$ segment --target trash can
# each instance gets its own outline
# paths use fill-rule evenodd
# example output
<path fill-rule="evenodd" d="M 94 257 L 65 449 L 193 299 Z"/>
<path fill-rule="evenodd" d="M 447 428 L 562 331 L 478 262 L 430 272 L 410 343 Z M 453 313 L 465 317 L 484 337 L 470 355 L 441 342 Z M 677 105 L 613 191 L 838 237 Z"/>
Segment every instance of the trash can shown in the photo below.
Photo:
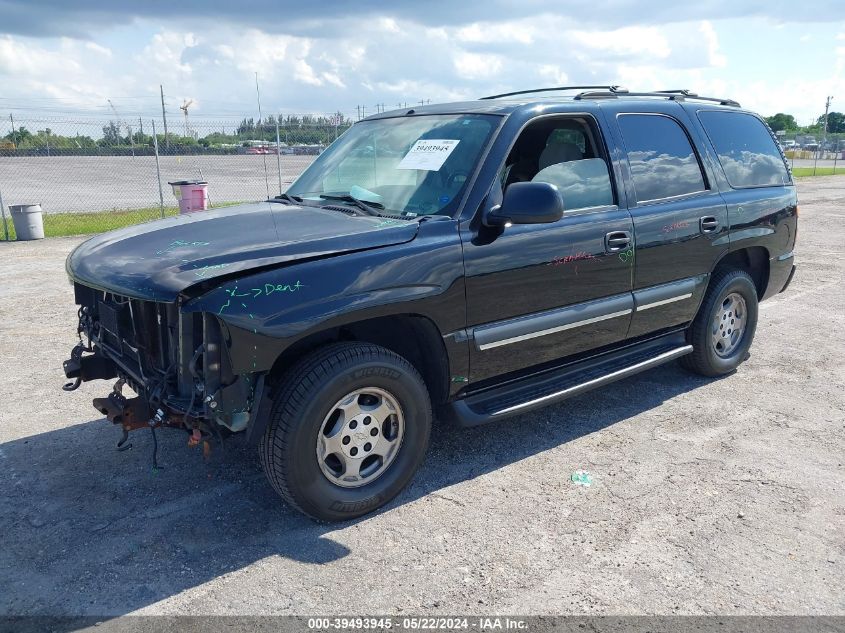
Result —
<path fill-rule="evenodd" d="M 208 183 L 205 181 L 194 180 L 192 181 L 181 181 L 167 182 L 171 185 L 174 195 L 179 202 L 180 214 L 204 210 L 208 209 Z"/>
<path fill-rule="evenodd" d="M 11 215 L 17 238 L 17 240 L 29 240 L 44 239 L 44 234 L 42 208 L 40 204 L 21 204 L 17 205 L 8 205 Z"/>

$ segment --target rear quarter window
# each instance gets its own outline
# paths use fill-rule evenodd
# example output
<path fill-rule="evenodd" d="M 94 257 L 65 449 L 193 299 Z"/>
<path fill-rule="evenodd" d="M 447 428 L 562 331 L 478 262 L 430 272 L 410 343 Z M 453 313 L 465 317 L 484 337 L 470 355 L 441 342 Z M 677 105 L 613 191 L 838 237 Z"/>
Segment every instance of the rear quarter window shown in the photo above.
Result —
<path fill-rule="evenodd" d="M 698 117 L 716 152 L 731 188 L 744 188 L 768 186 L 781 186 L 792 182 L 782 155 L 767 127 L 756 117 L 750 114 L 739 112 L 713 111 L 698 111 Z"/>

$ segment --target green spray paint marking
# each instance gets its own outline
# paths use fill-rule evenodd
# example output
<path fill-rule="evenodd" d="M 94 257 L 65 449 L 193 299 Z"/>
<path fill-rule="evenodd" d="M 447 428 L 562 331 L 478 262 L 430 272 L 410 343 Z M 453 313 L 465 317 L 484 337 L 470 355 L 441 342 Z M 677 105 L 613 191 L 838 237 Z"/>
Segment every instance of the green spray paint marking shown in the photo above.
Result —
<path fill-rule="evenodd" d="M 176 240 L 172 242 L 165 248 L 154 253 L 159 256 L 180 248 L 207 246 L 211 244 L 208 242 L 196 241 L 192 242 L 181 240 Z"/>
<path fill-rule="evenodd" d="M 373 227 L 375 228 L 379 228 L 387 226 L 392 226 L 400 224 L 405 224 L 405 222 L 401 220 L 391 219 L 385 219 L 380 222 Z"/>
<path fill-rule="evenodd" d="M 579 470 L 572 473 L 570 480 L 577 485 L 589 487 L 592 482 L 592 477 L 590 473 L 582 470 Z"/>
<path fill-rule="evenodd" d="M 200 278 L 205 278 L 210 271 L 222 269 L 232 265 L 229 263 L 224 263 L 222 264 L 208 265 L 197 268 L 194 272 L 195 275 Z"/>
<path fill-rule="evenodd" d="M 307 287 L 298 280 L 292 284 L 277 284 L 267 283 L 262 287 L 250 289 L 250 292 L 238 292 L 237 285 L 230 289 L 224 289 L 224 292 L 228 294 L 229 298 L 220 308 L 217 314 L 222 314 L 225 309 L 231 306 L 231 298 L 248 298 L 240 302 L 241 306 L 247 310 L 249 307 L 246 301 L 256 299 L 263 296 L 268 296 L 275 293 L 282 293 L 287 292 L 292 293 Z M 249 318 L 255 318 L 251 314 Z"/>

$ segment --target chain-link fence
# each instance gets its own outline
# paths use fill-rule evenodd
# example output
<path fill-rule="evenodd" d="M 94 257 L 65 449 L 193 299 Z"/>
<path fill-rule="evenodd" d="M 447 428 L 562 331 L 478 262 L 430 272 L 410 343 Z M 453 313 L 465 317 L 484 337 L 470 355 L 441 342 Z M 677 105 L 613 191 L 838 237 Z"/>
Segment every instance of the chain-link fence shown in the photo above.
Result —
<path fill-rule="evenodd" d="M 81 115 L 76 118 L 19 118 L 12 115 L 0 121 L 0 207 L 3 213 L 0 225 L 0 240 L 17 239 L 9 211 L 11 205 L 41 204 L 46 237 L 94 233 L 176 214 L 179 206 L 168 182 L 187 180 L 207 180 L 211 208 L 266 198 L 282 193 L 325 147 L 351 126 L 352 121 L 340 113 L 328 115 L 288 115 L 257 120 L 252 118 L 194 119 L 189 116 L 169 117 L 166 128 L 163 118 L 95 118 Z M 845 134 L 810 135 L 791 132 L 777 135 L 797 176 L 845 172 Z"/>
<path fill-rule="evenodd" d="M 819 175 L 845 173 L 845 134 L 841 133 L 814 134 L 793 132 L 778 132 L 777 137 L 783 148 L 785 155 L 798 175 Z"/>
<path fill-rule="evenodd" d="M 39 118 L 11 118 L 0 124 L 0 205 L 4 205 L 0 240 L 17 238 L 9 212 L 10 205 L 41 204 L 46 237 L 94 233 L 178 213 L 178 203 L 168 182 L 188 180 L 208 181 L 208 197 L 211 208 L 271 197 L 283 192 L 320 152 L 352 124 L 341 115 L 269 117 L 260 122 L 249 118 L 222 120 L 169 119 L 166 135 L 162 119 L 112 120 Z"/>

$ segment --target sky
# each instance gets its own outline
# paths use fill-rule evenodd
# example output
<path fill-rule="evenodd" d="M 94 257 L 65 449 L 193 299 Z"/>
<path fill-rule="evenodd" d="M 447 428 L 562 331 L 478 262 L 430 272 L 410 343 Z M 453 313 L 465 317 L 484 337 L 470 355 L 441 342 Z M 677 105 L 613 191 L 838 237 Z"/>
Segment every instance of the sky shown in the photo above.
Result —
<path fill-rule="evenodd" d="M 375 1 L 183 0 L 152 0 L 130 3 L 101 0 L 0 0 L 0 121 L 5 118 L 110 116 L 110 101 L 124 117 L 160 117 L 159 84 L 164 88 L 168 116 L 180 116 L 179 105 L 191 99 L 190 116 L 209 119 L 257 116 L 255 72 L 259 81 L 263 113 L 328 113 L 339 111 L 356 120 L 361 106 L 366 114 L 407 104 L 463 100 L 511 90 L 571 84 L 623 85 L 631 90 L 690 89 L 700 94 L 731 98 L 764 115 L 787 112 L 806 125 L 823 113 L 826 96 L 833 96 L 832 111 L 845 111 L 845 1 L 833 0 L 799 3 L 783 0 L 699 0 L 695 2 L 484 0 Z"/>

